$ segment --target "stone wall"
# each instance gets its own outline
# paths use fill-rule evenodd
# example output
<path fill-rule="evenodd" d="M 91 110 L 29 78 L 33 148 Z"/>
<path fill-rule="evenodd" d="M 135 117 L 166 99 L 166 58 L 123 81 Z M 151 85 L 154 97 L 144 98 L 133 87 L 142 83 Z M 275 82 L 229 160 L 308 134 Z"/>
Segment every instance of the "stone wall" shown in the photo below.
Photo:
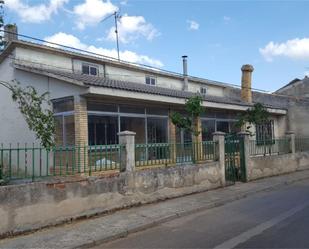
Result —
<path fill-rule="evenodd" d="M 58 182 L 41 182 L 17 185 L 5 186 L 0 187 L 0 236 L 23 232 L 61 223 L 73 219 L 97 214 L 139 204 L 148 203 L 192 193 L 217 188 L 223 186 L 218 161 L 204 164 L 176 166 L 163 168 L 143 169 L 132 172 L 115 173 L 114 175 L 93 177 L 74 179 L 64 181 L 58 180 Z"/>
<path fill-rule="evenodd" d="M 294 172 L 298 170 L 302 170 L 309 169 L 309 152 L 301 152 L 299 153 L 291 153 L 282 155 L 262 156 L 254 156 L 249 158 L 247 168 L 247 180 L 249 181 L 261 178 L 273 176 L 287 173 Z"/>

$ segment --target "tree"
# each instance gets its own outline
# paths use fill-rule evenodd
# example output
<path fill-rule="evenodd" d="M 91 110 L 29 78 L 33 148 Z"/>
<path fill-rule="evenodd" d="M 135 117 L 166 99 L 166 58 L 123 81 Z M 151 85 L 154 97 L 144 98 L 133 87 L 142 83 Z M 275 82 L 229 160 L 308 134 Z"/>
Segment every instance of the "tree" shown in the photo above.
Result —
<path fill-rule="evenodd" d="M 2 30 L 4 25 L 4 11 L 3 13 L 4 0 L 0 0 L 0 30 Z M 4 45 L 4 41 L 2 33 L 0 33 L 0 51 L 2 51 Z"/>
<path fill-rule="evenodd" d="M 256 103 L 252 108 L 248 108 L 245 113 L 241 114 L 238 119 L 237 123 L 237 127 L 244 127 L 245 125 L 245 130 L 251 133 L 250 128 L 251 130 L 252 125 L 257 125 L 262 124 L 268 121 L 269 121 L 270 115 L 265 106 L 264 106 L 260 103 Z"/>
<path fill-rule="evenodd" d="M 203 111 L 202 102 L 203 100 L 201 96 L 197 95 L 197 96 L 190 97 L 186 102 L 185 109 L 188 114 L 187 116 L 183 116 L 179 113 L 177 112 L 173 112 L 170 116 L 172 123 L 177 127 L 181 129 L 183 129 L 190 132 L 196 137 L 201 133 L 201 131 L 197 129 L 197 125 L 196 124 L 197 118 L 201 115 Z"/>
<path fill-rule="evenodd" d="M 44 94 L 39 94 L 35 88 L 31 86 L 28 86 L 24 88 L 21 87 L 19 82 L 13 81 L 14 85 L 7 82 L 1 81 L 0 80 L 0 84 L 10 90 L 13 101 L 17 104 L 20 111 L 24 117 L 28 125 L 29 129 L 35 133 L 37 138 L 41 141 L 41 145 L 47 149 L 54 145 L 54 140 L 55 124 L 54 120 L 53 113 L 49 108 L 51 104 L 48 98 L 48 92 L 42 93 Z"/>

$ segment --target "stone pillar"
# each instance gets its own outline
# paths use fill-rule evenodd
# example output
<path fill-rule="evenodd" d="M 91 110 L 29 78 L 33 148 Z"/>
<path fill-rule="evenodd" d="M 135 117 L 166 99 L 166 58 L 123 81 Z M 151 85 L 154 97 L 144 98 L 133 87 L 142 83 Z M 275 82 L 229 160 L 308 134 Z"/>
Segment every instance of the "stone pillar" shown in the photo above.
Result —
<path fill-rule="evenodd" d="M 121 148 L 121 166 L 120 171 L 122 172 L 126 171 L 127 172 L 131 172 L 135 171 L 135 137 L 136 133 L 131 131 L 123 131 L 118 133 L 120 146 L 124 146 L 126 148 Z"/>
<path fill-rule="evenodd" d="M 246 102 L 251 103 L 252 103 L 252 82 L 251 84 L 252 78 L 252 73 L 254 70 L 253 66 L 248 64 L 244 65 L 243 65 L 241 69 L 242 70 L 241 89 L 241 99 Z"/>
<path fill-rule="evenodd" d="M 169 136 L 168 138 L 168 142 L 170 146 L 170 158 L 171 162 L 176 163 L 176 126 L 172 123 L 171 116 L 170 118 L 171 111 L 169 111 L 168 126 L 168 132 Z"/>
<path fill-rule="evenodd" d="M 86 173 L 91 165 L 88 165 L 88 123 L 87 106 L 87 102 L 85 98 L 81 96 L 77 95 L 78 96 L 74 96 L 74 107 L 75 137 L 75 141 L 76 151 L 79 151 L 78 155 L 76 155 L 76 159 L 77 165 L 79 162 L 78 168 L 80 168 L 80 171 Z"/>
<path fill-rule="evenodd" d="M 218 142 L 218 146 L 215 146 L 218 157 L 219 165 L 220 169 L 221 181 L 222 186 L 225 186 L 226 183 L 225 178 L 225 133 L 223 132 L 214 132 L 213 135 L 213 140 L 214 142 Z"/>
<path fill-rule="evenodd" d="M 294 154 L 296 152 L 295 143 L 295 133 L 292 131 L 288 131 L 286 132 L 286 136 L 290 141 L 290 152 Z"/>
<path fill-rule="evenodd" d="M 250 145 L 250 133 L 248 132 L 240 132 L 239 131 L 238 136 L 243 139 L 243 153 L 244 153 L 243 157 L 244 161 L 240 163 L 244 163 L 244 166 L 245 172 L 242 172 L 242 175 L 243 173 L 245 177 L 245 181 L 248 181 L 249 179 L 249 174 L 248 176 L 249 171 L 250 155 L 250 149 L 249 151 Z"/>

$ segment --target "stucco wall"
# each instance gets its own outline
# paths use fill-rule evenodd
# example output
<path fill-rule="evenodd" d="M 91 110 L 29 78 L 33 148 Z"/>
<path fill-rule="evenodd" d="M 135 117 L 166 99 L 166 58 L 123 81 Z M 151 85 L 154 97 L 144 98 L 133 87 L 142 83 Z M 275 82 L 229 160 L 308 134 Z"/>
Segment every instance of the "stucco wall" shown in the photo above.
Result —
<path fill-rule="evenodd" d="M 30 144 L 40 142 L 35 139 L 35 134 L 29 130 L 24 118 L 20 112 L 15 102 L 12 101 L 11 95 L 10 91 L 2 87 L 0 94 L 1 105 L 0 118 L 2 123 L 1 127 L 0 138 L 1 143 L 8 146 L 10 142 L 15 147 L 18 142 L 22 144 L 26 143 Z M 40 93 L 49 92 L 51 99 L 77 95 L 83 90 L 83 88 L 66 83 L 47 77 L 26 72 L 13 68 L 10 60 L 6 59 L 3 63 L 0 64 L 0 79 L 9 82 L 14 79 L 15 79 L 24 87 L 31 85 Z"/>
<path fill-rule="evenodd" d="M 247 178 L 249 181 L 261 178 L 278 175 L 296 171 L 301 170 L 309 169 L 309 152 L 302 152 L 300 153 L 279 155 L 267 156 L 258 156 L 250 157 L 248 161 L 247 170 Z"/>
<path fill-rule="evenodd" d="M 107 177 L 91 177 L 69 182 L 47 183 L 35 183 L 19 185 L 5 186 L 0 187 L 0 235 L 4 235 L 8 233 L 17 233 L 63 222 L 70 219 L 97 214 L 116 209 L 143 203 L 147 203 L 192 193 L 216 188 L 221 186 L 219 166 L 218 162 L 199 165 L 188 165 L 165 168 L 159 168 L 140 170 L 133 173 L 120 173 Z"/>

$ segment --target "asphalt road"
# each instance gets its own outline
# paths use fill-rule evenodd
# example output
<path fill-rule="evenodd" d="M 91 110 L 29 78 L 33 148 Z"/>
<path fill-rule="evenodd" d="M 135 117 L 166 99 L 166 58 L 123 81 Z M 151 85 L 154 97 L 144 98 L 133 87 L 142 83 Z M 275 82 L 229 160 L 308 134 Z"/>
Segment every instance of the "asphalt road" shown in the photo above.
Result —
<path fill-rule="evenodd" d="M 144 231 L 129 235 L 128 237 L 101 245 L 95 248 L 309 248 L 309 181 L 305 181 L 286 186 L 278 190 L 261 193 L 253 196 L 230 203 L 220 207 L 197 213 L 168 222 Z"/>

